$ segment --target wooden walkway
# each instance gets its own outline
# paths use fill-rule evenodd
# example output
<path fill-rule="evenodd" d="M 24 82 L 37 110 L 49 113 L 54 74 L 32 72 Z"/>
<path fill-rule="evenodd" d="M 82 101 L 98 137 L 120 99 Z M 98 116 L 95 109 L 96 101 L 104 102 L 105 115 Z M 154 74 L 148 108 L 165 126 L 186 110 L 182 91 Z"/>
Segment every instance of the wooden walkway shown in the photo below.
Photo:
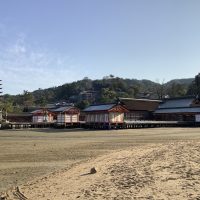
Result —
<path fill-rule="evenodd" d="M 54 123 L 40 123 L 24 122 L 17 122 L 15 123 L 14 122 L 10 123 L 2 124 L 1 129 L 17 129 L 32 128 L 42 128 L 53 127 L 54 125 Z"/>
<path fill-rule="evenodd" d="M 165 127 L 200 127 L 200 123 L 191 122 L 187 121 L 133 121 L 125 120 L 124 123 L 85 123 L 85 128 L 92 129 L 129 129 L 144 128 L 148 128 Z"/>
<path fill-rule="evenodd" d="M 125 122 L 125 127 L 128 128 L 147 128 L 164 127 L 185 127 L 196 126 L 195 122 L 185 121 L 125 121 L 124 124 Z"/>
<path fill-rule="evenodd" d="M 125 120 L 124 123 L 86 123 L 82 121 L 81 123 L 77 123 L 73 124 L 74 123 L 66 124 L 58 124 L 54 122 L 48 123 L 49 122 L 43 123 L 34 123 L 30 122 L 24 123 L 8 123 L 0 125 L 0 129 L 15 129 L 34 128 L 76 128 L 95 129 L 108 129 L 106 130 L 113 129 L 127 129 L 146 128 L 166 127 L 200 127 L 200 123 L 198 123 L 190 121 L 133 121 Z"/>

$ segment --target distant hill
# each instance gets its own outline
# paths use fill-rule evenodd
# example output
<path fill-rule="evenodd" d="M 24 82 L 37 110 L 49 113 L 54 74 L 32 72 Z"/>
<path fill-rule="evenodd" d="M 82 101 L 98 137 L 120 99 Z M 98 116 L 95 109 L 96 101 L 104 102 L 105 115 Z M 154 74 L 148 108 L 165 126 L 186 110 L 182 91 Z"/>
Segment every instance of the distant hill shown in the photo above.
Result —
<path fill-rule="evenodd" d="M 186 85 L 189 86 L 192 82 L 193 80 L 194 82 L 194 78 L 186 78 L 184 79 L 175 79 L 168 81 L 170 82 L 165 83 L 166 86 L 169 86 L 175 83 L 176 84 Z"/>
<path fill-rule="evenodd" d="M 189 78 L 185 79 L 174 79 L 166 83 L 165 84 L 165 94 L 170 97 L 176 97 L 185 96 L 189 94 L 188 91 L 190 86 L 191 86 L 194 79 L 195 78 Z"/>
<path fill-rule="evenodd" d="M 13 95 L 4 95 L 5 102 L 10 104 L 7 106 L 11 111 L 12 105 L 16 108 L 20 108 L 22 107 L 26 108 L 34 106 L 44 106 L 50 103 L 59 103 L 64 105 L 67 103 L 73 103 L 79 107 L 83 108 L 90 104 L 95 103 L 100 103 L 113 102 L 118 97 L 141 98 L 160 99 L 166 96 L 175 97 L 183 96 L 187 94 L 189 87 L 194 79 L 190 78 L 186 79 L 175 79 L 163 84 L 158 83 L 148 80 L 126 79 L 115 77 L 111 75 L 99 80 L 93 80 L 86 78 L 82 80 L 77 81 L 61 85 L 61 86 L 44 89 L 39 89 L 33 92 L 24 91 L 24 94 L 12 96 Z"/>
<path fill-rule="evenodd" d="M 158 94 L 161 87 L 164 87 L 163 95 L 177 96 L 181 96 L 186 94 L 189 86 L 194 79 L 190 78 L 186 79 L 175 79 L 168 82 L 163 85 L 149 80 L 125 79 L 117 77 L 109 76 L 99 80 L 92 80 L 87 78 L 75 82 L 64 84 L 60 86 L 46 89 L 42 90 L 37 90 L 32 93 L 37 104 L 41 103 L 41 97 L 47 102 L 60 102 L 65 101 L 63 102 L 73 103 L 77 104 L 81 102 L 90 103 L 111 102 L 118 97 L 147 98 L 152 98 L 154 99 L 159 98 Z"/>

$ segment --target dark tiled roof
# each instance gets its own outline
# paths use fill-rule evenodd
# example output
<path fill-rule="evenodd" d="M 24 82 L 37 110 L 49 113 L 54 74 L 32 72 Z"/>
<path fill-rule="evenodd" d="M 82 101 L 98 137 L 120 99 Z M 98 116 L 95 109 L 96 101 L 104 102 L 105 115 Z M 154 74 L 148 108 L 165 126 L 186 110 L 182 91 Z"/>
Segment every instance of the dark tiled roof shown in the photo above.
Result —
<path fill-rule="evenodd" d="M 159 104 L 162 101 L 158 100 L 144 99 L 125 98 L 119 98 L 119 99 L 122 104 L 123 105 L 130 111 L 138 110 L 145 111 L 153 111 L 158 108 Z"/>
<path fill-rule="evenodd" d="M 9 116 L 13 117 L 11 116 L 22 117 L 28 117 L 33 115 L 30 113 L 8 113 L 8 117 Z"/>
<path fill-rule="evenodd" d="M 119 97 L 119 100 L 124 100 L 125 102 L 125 100 L 129 101 L 127 100 L 131 101 L 135 101 L 148 102 L 163 102 L 161 100 L 153 99 L 139 98 L 127 98 Z"/>
<path fill-rule="evenodd" d="M 162 109 L 173 108 L 186 108 L 190 107 L 194 99 L 195 98 L 183 98 L 179 99 L 168 99 L 164 101 L 164 102 L 159 105 L 158 109 Z"/>
<path fill-rule="evenodd" d="M 54 112 L 64 112 L 69 110 L 74 107 L 72 106 L 64 106 L 66 107 L 62 107 L 52 110 Z"/>
<path fill-rule="evenodd" d="M 96 111 L 105 111 L 109 110 L 117 104 L 104 104 L 102 105 L 92 105 L 83 110 L 83 111 L 87 112 Z"/>
<path fill-rule="evenodd" d="M 39 110 L 35 110 L 30 113 L 32 114 L 41 113 L 45 112 L 41 109 L 37 109 Z"/>
<path fill-rule="evenodd" d="M 49 110 L 45 109 L 37 109 L 37 110 L 30 112 L 30 113 L 34 115 L 35 114 L 42 113 L 42 114 L 46 112 L 49 113 L 51 113 L 51 110 L 47 109 Z"/>
<path fill-rule="evenodd" d="M 200 113 L 200 107 L 191 107 L 187 108 L 176 108 L 172 109 L 174 108 L 169 109 L 171 108 L 167 109 L 159 109 L 154 112 L 156 114 L 161 114 L 176 113 Z"/>

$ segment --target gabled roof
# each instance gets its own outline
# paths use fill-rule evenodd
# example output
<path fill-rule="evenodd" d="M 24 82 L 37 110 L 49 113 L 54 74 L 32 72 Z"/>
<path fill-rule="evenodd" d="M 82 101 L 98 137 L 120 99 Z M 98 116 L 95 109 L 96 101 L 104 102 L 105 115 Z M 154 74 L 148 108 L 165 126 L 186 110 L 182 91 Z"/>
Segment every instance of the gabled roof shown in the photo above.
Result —
<path fill-rule="evenodd" d="M 44 112 L 42 109 L 38 109 L 33 111 L 32 110 L 31 114 L 41 113 L 45 113 Z"/>
<path fill-rule="evenodd" d="M 44 114 L 45 112 L 49 113 L 53 113 L 52 112 L 46 109 L 38 109 L 36 110 L 31 112 L 31 114 L 34 114 L 32 115 L 37 114 Z"/>
<path fill-rule="evenodd" d="M 75 107 L 71 106 L 66 106 L 64 107 L 60 107 L 51 111 L 55 112 L 66 112 Z"/>
<path fill-rule="evenodd" d="M 99 105 L 92 105 L 83 110 L 85 112 L 100 111 L 107 111 L 111 109 L 115 106 L 117 105 L 115 104 L 103 104 Z"/>
<path fill-rule="evenodd" d="M 133 101 L 146 102 L 163 102 L 160 100 L 156 99 L 152 99 L 138 98 L 129 98 L 119 97 L 119 100 L 122 100 L 127 101 L 125 100 L 129 101 Z"/>
<path fill-rule="evenodd" d="M 33 115 L 30 113 L 8 113 L 7 116 L 11 117 L 15 116 L 13 117 L 28 117 Z"/>
<path fill-rule="evenodd" d="M 139 110 L 142 111 L 153 111 L 158 108 L 160 102 L 163 102 L 160 100 L 142 99 L 128 98 L 127 98 L 119 98 L 120 103 L 126 107 L 129 111 Z"/>
<path fill-rule="evenodd" d="M 191 107 L 187 108 L 176 108 L 172 109 L 174 108 L 169 109 L 171 108 L 167 109 L 159 109 L 154 112 L 156 114 L 163 114 L 178 113 L 200 113 L 200 107 Z"/>
<path fill-rule="evenodd" d="M 199 101 L 194 97 L 184 97 L 180 98 L 167 99 L 162 103 L 161 103 L 159 107 L 154 113 L 157 114 L 162 114 L 179 113 L 200 113 Z"/>
<path fill-rule="evenodd" d="M 181 98 L 167 99 L 162 103 L 159 105 L 158 109 L 162 109 L 175 108 L 187 108 L 191 106 L 194 100 L 194 98 L 192 97 L 187 97 L 185 98 Z"/>

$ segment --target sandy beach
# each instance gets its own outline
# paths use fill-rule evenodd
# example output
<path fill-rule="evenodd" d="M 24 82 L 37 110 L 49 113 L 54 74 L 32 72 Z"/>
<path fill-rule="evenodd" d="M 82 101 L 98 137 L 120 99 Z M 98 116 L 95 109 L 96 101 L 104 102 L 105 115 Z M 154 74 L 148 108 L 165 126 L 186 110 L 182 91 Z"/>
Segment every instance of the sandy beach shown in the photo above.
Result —
<path fill-rule="evenodd" d="M 24 184 L 19 185 L 19 189 L 15 188 L 10 189 L 2 193 L 2 197 L 7 200 L 14 199 L 22 200 L 26 199 L 35 200 L 59 200 L 88 199 L 92 200 L 95 199 L 99 200 L 104 199 L 122 200 L 129 199 L 185 199 L 200 199 L 200 149 L 200 143 L 199 139 L 181 140 L 155 143 L 151 143 L 144 145 L 132 146 L 120 149 L 98 156 L 95 158 L 91 158 L 84 162 L 76 163 L 69 168 L 58 170 L 52 173 L 31 180 Z M 90 175 L 90 169 L 95 166 L 96 173 Z"/>

